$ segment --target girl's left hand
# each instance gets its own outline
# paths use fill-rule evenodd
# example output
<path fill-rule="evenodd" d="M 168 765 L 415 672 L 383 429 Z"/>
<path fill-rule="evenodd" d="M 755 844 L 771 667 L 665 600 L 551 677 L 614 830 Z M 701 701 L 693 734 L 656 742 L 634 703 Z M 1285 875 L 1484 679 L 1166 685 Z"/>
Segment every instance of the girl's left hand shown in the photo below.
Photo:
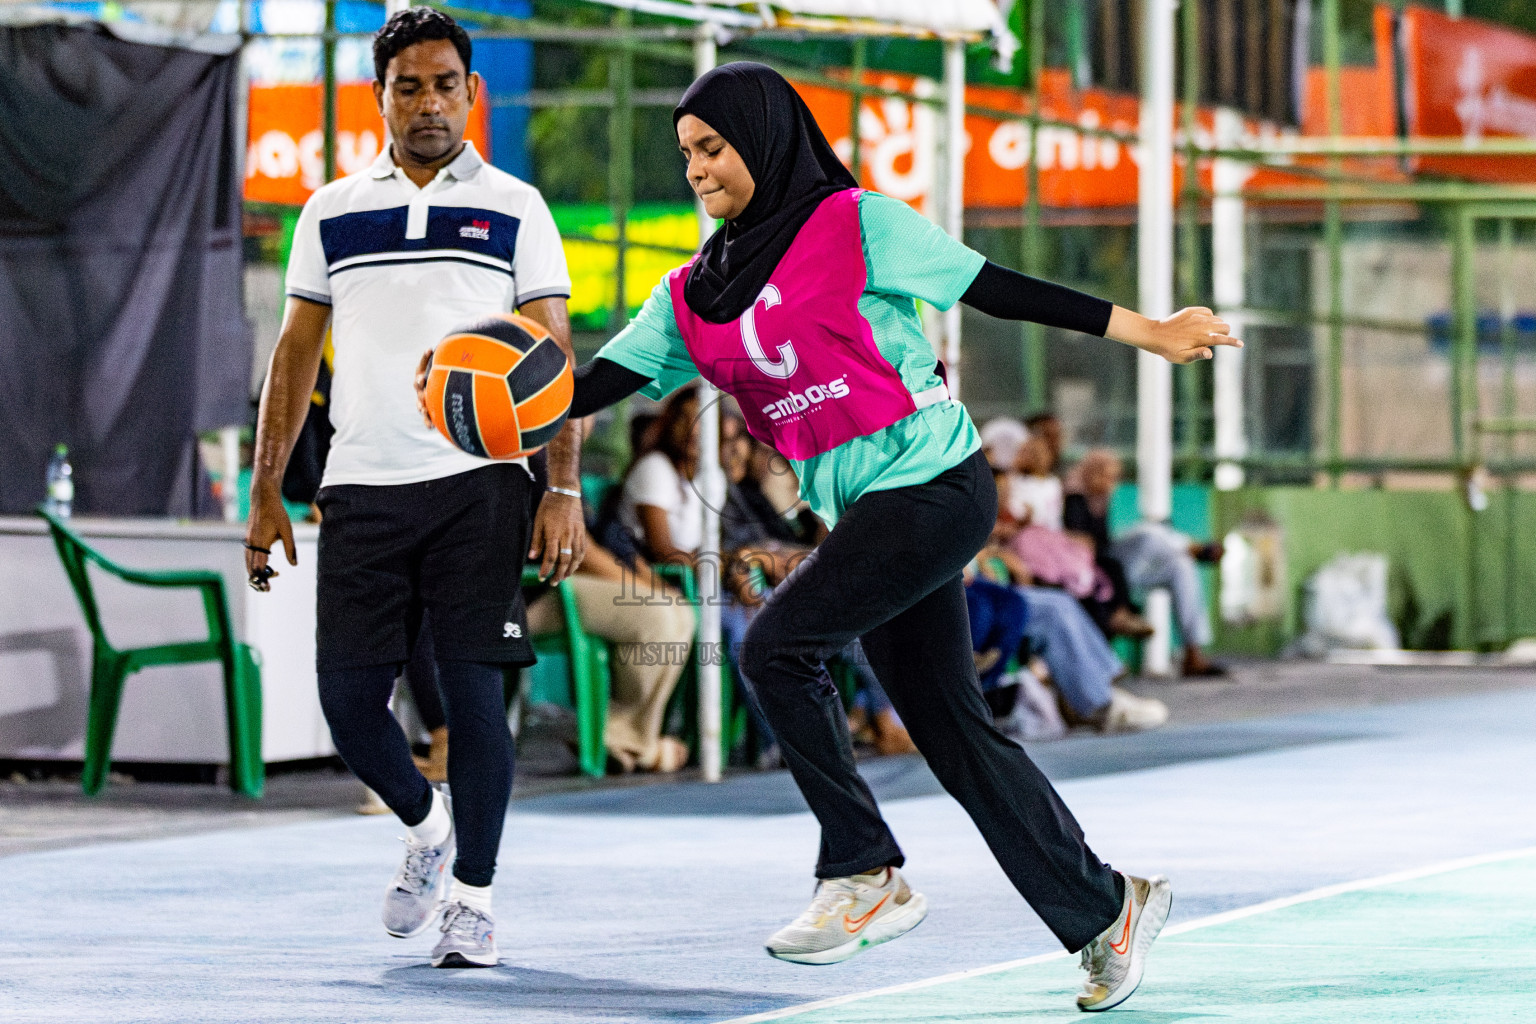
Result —
<path fill-rule="evenodd" d="M 1230 325 L 1205 307 L 1188 307 L 1160 320 L 1154 320 L 1117 306 L 1113 310 L 1106 336 L 1157 355 L 1177 364 L 1185 364 L 1213 358 L 1215 346 L 1225 345 L 1241 349 L 1243 342 L 1230 336 Z"/>

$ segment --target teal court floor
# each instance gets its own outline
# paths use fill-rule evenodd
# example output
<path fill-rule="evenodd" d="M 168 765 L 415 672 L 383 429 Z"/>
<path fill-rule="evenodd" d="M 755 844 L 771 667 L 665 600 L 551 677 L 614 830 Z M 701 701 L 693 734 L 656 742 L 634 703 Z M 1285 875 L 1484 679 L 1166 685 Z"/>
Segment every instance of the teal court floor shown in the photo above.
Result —
<path fill-rule="evenodd" d="M 541 796 L 514 803 L 501 850 L 495 900 L 503 963 L 497 970 L 445 972 L 425 966 L 432 939 L 391 940 L 378 924 L 379 899 L 399 856 L 398 823 L 347 815 L 0 856 L 0 1020 L 21 1024 L 167 1022 L 519 1022 L 958 1022 L 1086 1020 L 1071 1006 L 1079 972 L 1004 879 L 972 825 L 916 759 L 883 759 L 865 767 L 908 858 L 907 877 L 930 898 L 930 918 L 910 935 L 835 967 L 802 968 L 765 957 L 761 940 L 806 904 L 818 832 L 783 773 L 737 778 L 717 787 L 683 784 Z M 1139 737 L 1071 739 L 1032 750 L 1076 813 L 1096 851 L 1119 869 L 1171 876 L 1176 898 L 1168 932 L 1154 948 L 1143 987 L 1110 1021 L 1429 1022 L 1536 1021 L 1536 689 L 1525 679 L 1501 691 L 1349 709 L 1182 725 Z"/>
<path fill-rule="evenodd" d="M 1146 986 L 1109 1019 L 1127 1024 L 1196 1020 L 1323 1024 L 1327 1022 L 1415 1022 L 1516 1021 L 1536 1018 L 1536 915 L 1527 894 L 1536 864 L 1536 848 L 1488 857 L 1477 857 L 1322 890 L 1172 927 L 1155 946 Z M 1054 954 L 737 1019 L 732 1024 L 784 1021 L 793 1024 L 880 1024 L 1085 1019 L 1061 998 L 1081 976 L 1075 958 Z"/>

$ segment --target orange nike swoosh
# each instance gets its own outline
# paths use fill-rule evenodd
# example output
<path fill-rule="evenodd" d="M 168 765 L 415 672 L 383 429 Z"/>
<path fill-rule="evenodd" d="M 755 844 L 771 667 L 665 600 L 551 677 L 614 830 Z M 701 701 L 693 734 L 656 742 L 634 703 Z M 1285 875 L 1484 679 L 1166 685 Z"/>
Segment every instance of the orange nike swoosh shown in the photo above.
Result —
<path fill-rule="evenodd" d="M 1128 949 L 1130 924 L 1130 914 L 1127 912 L 1123 933 L 1118 942 L 1111 941 L 1110 948 L 1118 955 L 1124 955 Z"/>
<path fill-rule="evenodd" d="M 890 897 L 889 893 L 868 912 L 857 918 L 851 918 L 845 913 L 843 920 L 845 929 L 850 934 L 854 934 L 862 928 L 886 902 Z"/>

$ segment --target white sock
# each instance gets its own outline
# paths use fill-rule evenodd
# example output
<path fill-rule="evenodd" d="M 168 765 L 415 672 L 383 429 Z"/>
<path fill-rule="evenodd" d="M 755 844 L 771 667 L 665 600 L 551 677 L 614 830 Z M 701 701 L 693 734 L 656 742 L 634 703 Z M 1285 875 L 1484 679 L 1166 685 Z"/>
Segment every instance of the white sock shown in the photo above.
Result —
<path fill-rule="evenodd" d="M 452 821 L 446 800 L 438 790 L 433 789 L 431 807 L 425 819 L 416 825 L 407 827 L 407 832 L 413 842 L 435 846 L 446 840 L 452 828 Z"/>
<path fill-rule="evenodd" d="M 492 905 L 492 886 L 477 887 L 469 885 L 454 877 L 452 882 L 447 902 L 458 902 L 487 914 L 491 913 Z"/>

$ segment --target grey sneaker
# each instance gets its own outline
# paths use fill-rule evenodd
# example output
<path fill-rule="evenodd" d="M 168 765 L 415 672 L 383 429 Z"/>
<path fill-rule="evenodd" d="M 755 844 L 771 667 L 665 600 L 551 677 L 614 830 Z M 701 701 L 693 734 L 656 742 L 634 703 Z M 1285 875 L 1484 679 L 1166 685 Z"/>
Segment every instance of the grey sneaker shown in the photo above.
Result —
<path fill-rule="evenodd" d="M 431 957 L 432 966 L 440 968 L 495 967 L 499 961 L 499 954 L 494 935 L 494 922 L 491 915 L 460 902 L 449 902 L 445 908 L 440 930 L 443 934 L 433 950 Z"/>
<path fill-rule="evenodd" d="M 1085 1011 L 1104 1011 L 1122 1003 L 1134 993 L 1142 977 L 1147 952 L 1166 922 L 1172 899 L 1170 882 L 1163 876 L 1144 879 L 1123 874 L 1125 885 L 1125 903 L 1121 914 L 1107 930 L 1087 945 L 1081 952 L 1081 966 L 1089 974 L 1077 999 L 1078 1008 Z"/>
<path fill-rule="evenodd" d="M 403 837 L 406 847 L 405 859 L 391 882 L 385 898 L 382 918 L 389 935 L 402 938 L 412 937 L 424 931 L 435 918 L 443 899 L 447 882 L 447 867 L 453 860 L 456 847 L 456 831 L 451 829 L 448 836 L 441 844 L 433 846 L 414 842 L 408 837 Z"/>
<path fill-rule="evenodd" d="M 926 898 L 910 889 L 896 869 L 888 868 L 883 878 L 873 874 L 821 880 L 808 910 L 769 939 L 765 947 L 772 957 L 796 963 L 823 965 L 844 961 L 865 949 L 895 939 L 920 924 L 927 914 Z"/>

